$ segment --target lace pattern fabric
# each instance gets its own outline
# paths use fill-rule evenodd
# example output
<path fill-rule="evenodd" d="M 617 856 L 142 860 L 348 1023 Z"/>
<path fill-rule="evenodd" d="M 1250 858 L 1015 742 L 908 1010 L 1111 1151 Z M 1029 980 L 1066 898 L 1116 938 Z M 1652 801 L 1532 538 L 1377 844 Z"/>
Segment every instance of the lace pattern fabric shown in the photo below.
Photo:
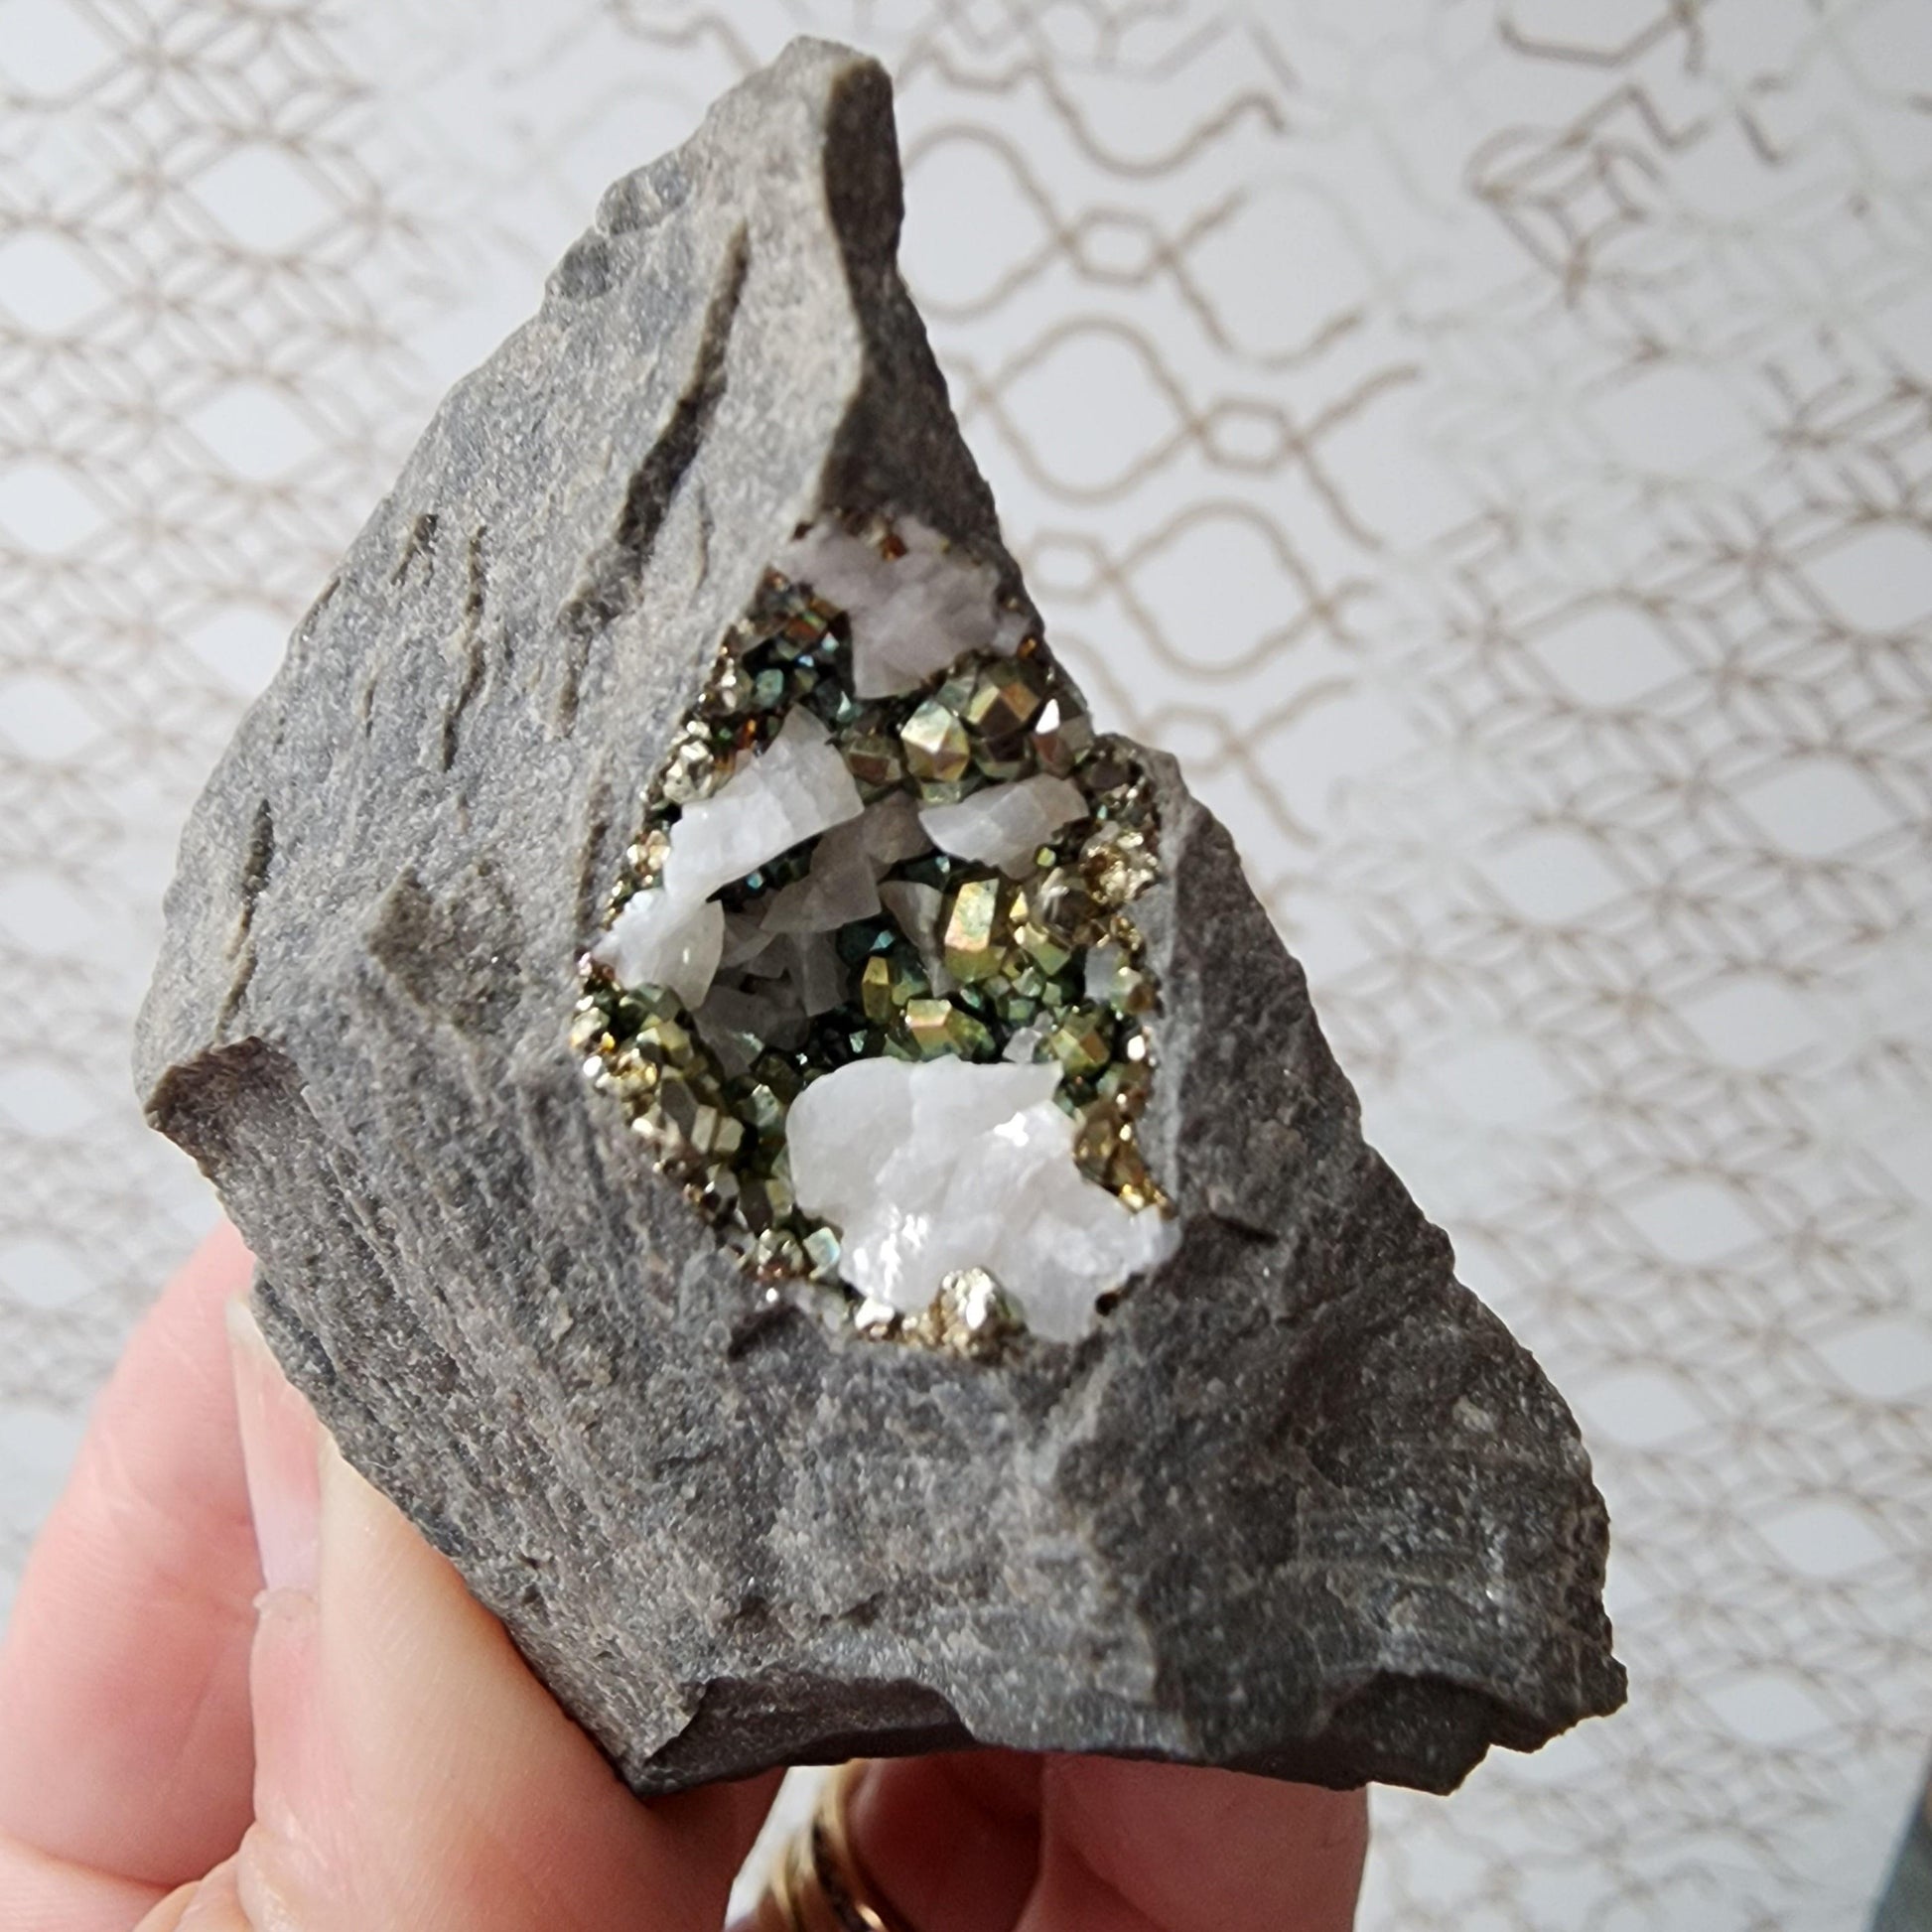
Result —
<path fill-rule="evenodd" d="M 129 1319 L 210 1211 L 193 1172 L 143 1128 L 123 1070 L 177 824 L 283 636 L 447 384 L 518 321 L 607 179 L 680 139 L 712 95 L 800 30 L 859 40 L 896 69 L 909 188 L 905 266 L 1052 634 L 1110 720 L 1173 751 L 1236 833 L 1363 1094 L 1369 1131 L 1455 1239 L 1464 1274 L 1536 1348 L 1580 1409 L 1617 1528 L 1610 1588 L 1632 1707 L 1530 1759 L 1492 1761 L 1453 1802 L 1381 1795 L 1365 1926 L 1711 1931 L 1862 1925 L 1932 1730 L 1924 1658 L 1932 1607 L 1932 1301 L 1923 1285 L 1932 1177 L 1924 826 L 1932 819 L 1932 37 L 1919 0 L 1498 0 L 964 6 L 822 0 L 458 5 L 451 0 L 156 0 L 139 15 L 92 0 L 0 0 L 0 1576 L 13 1574 Z"/>

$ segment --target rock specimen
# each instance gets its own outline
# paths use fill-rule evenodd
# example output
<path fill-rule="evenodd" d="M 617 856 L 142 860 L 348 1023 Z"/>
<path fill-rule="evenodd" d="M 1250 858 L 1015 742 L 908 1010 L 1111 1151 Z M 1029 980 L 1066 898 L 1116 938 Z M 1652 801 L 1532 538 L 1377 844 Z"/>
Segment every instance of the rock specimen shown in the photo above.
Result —
<path fill-rule="evenodd" d="M 1338 1784 L 1378 1777 L 1445 1791 L 1495 1742 L 1527 1749 L 1623 1695 L 1600 1602 L 1606 1524 L 1571 1416 L 1528 1356 L 1452 1277 L 1449 1247 L 1359 1136 L 1356 1103 L 1226 836 L 1159 756 L 1102 736 L 1044 643 L 894 262 L 901 201 L 887 78 L 851 52 L 806 42 L 720 102 L 687 147 L 614 186 L 529 324 L 455 391 L 308 618 L 191 819 L 136 1069 L 153 1120 L 201 1161 L 260 1259 L 257 1311 L 276 1350 L 355 1462 L 411 1512 L 638 1791 L 662 1791 L 782 1761 L 987 1743 L 1174 1756 Z"/>

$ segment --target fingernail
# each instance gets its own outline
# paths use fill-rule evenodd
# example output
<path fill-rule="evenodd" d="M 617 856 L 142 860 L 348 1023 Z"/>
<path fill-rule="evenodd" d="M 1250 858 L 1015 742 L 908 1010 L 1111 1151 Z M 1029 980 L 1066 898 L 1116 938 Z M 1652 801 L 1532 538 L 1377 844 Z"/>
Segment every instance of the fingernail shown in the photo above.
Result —
<path fill-rule="evenodd" d="M 246 1477 L 264 1583 L 269 1590 L 313 1591 L 318 1581 L 321 1507 L 318 1453 L 321 1432 L 311 1409 L 282 1373 L 245 1303 L 231 1301 L 226 1311 Z"/>

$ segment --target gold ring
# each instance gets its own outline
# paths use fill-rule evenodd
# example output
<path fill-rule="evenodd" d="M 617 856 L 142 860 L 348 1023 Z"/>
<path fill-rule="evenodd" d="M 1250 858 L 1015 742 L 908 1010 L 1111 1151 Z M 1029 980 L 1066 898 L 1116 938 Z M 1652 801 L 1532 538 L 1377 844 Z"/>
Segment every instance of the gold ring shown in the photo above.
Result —
<path fill-rule="evenodd" d="M 811 1820 L 790 1838 L 777 1859 L 766 1892 L 786 1932 L 905 1932 L 905 1928 L 879 1897 L 852 1845 L 848 1813 L 849 1798 L 869 1760 L 859 1759 L 844 1764 L 824 1782 Z"/>

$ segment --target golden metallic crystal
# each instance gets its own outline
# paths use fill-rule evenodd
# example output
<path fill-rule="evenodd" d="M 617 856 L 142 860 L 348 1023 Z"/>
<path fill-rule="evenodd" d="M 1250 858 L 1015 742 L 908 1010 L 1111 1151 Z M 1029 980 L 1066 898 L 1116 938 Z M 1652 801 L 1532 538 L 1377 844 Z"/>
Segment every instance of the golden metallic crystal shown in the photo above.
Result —
<path fill-rule="evenodd" d="M 889 787 L 898 784 L 905 774 L 904 763 L 899 743 L 884 733 L 866 732 L 855 735 L 844 743 L 843 750 L 848 767 L 862 787 Z"/>
<path fill-rule="evenodd" d="M 1084 714 L 1076 711 L 1065 696 L 1055 696 L 1043 706 L 1035 724 L 1032 740 L 1034 754 L 1040 769 L 1059 775 L 1072 774 L 1079 754 L 1092 741 L 1091 724 Z"/>
<path fill-rule="evenodd" d="M 998 942 L 1001 883 L 995 879 L 970 881 L 960 886 L 948 900 L 943 913 L 942 954 L 946 969 L 965 982 L 985 979 L 998 972 L 1002 960 Z"/>
<path fill-rule="evenodd" d="M 1111 1030 L 1100 1011 L 1092 1006 L 1074 1009 L 1045 1039 L 1045 1048 L 1070 1075 L 1092 1073 L 1105 1066 L 1110 1056 L 1112 1043 Z"/>
<path fill-rule="evenodd" d="M 708 729 L 696 720 L 687 725 L 674 743 L 658 781 L 658 787 L 664 799 L 677 803 L 693 802 L 718 788 L 730 771 L 729 760 L 722 764 L 711 742 Z"/>
<path fill-rule="evenodd" d="M 895 1012 L 891 965 L 886 957 L 877 955 L 868 960 L 861 976 L 861 991 L 863 1011 L 868 1019 L 881 1025 L 890 1022 Z"/>
<path fill-rule="evenodd" d="M 904 1025 L 912 1042 L 923 1057 L 935 1057 L 948 1049 L 947 1028 L 954 1010 L 949 1002 L 943 999 L 917 999 L 907 1003 L 904 1012 Z"/>
<path fill-rule="evenodd" d="M 1081 949 L 1096 943 L 1106 936 L 1105 912 L 1086 880 L 1077 871 L 1057 866 L 1040 880 L 1031 900 L 1034 923 L 1070 949 Z"/>
<path fill-rule="evenodd" d="M 1017 942 L 1042 971 L 1048 974 L 1056 974 L 1069 964 L 1073 956 L 1073 951 L 1034 922 L 1028 921 L 1017 928 L 1015 936 Z"/>
<path fill-rule="evenodd" d="M 906 769 L 913 778 L 944 783 L 962 778 L 970 766 L 971 755 L 967 732 L 957 716 L 935 700 L 926 700 L 912 714 L 898 732 Z"/>
<path fill-rule="evenodd" d="M 1090 836 L 1082 848 L 1080 872 L 1101 906 L 1119 908 L 1151 883 L 1158 874 L 1158 862 L 1143 833 L 1125 824 L 1106 824 Z"/>
<path fill-rule="evenodd" d="M 994 1358 L 1011 1339 L 1024 1332 L 1025 1324 L 1019 1309 L 986 1269 L 975 1267 L 951 1272 L 942 1278 L 938 1295 L 915 1318 L 900 1321 L 903 1338 L 982 1360 Z"/>

